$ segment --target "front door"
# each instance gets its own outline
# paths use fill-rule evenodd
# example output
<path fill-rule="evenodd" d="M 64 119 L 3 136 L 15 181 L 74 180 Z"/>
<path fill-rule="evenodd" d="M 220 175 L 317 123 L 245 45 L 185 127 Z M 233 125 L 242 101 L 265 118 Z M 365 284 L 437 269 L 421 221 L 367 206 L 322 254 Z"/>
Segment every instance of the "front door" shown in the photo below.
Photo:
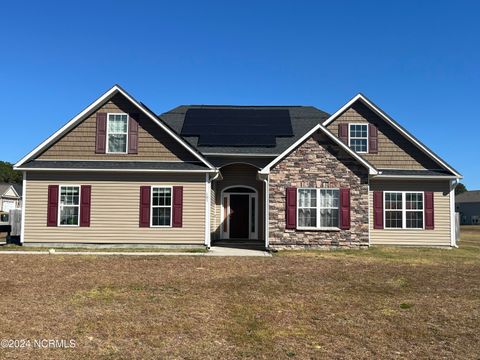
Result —
<path fill-rule="evenodd" d="M 230 238 L 238 238 L 249 239 L 249 194 L 230 194 Z"/>

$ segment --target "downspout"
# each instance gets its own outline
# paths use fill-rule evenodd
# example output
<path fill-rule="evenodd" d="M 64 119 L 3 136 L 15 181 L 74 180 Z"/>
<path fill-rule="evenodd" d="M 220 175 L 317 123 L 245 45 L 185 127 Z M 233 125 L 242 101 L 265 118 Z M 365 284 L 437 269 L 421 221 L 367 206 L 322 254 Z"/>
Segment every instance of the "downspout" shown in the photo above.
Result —
<path fill-rule="evenodd" d="M 259 179 L 263 181 L 265 186 L 264 197 L 265 216 L 264 221 L 264 229 L 265 247 L 268 251 L 269 245 L 269 175 L 267 174 L 262 174 L 258 174 Z"/>
<path fill-rule="evenodd" d="M 459 182 L 458 177 L 457 179 L 451 180 L 450 181 L 450 205 L 451 227 L 451 247 L 459 248 L 458 247 L 456 243 L 456 228 L 455 207 L 455 189 Z"/>

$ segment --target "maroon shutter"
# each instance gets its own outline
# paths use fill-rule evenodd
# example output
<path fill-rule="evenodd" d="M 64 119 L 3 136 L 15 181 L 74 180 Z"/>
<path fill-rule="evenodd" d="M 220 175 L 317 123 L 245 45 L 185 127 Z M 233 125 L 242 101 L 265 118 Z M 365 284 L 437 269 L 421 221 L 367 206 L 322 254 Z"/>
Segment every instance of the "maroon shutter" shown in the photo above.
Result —
<path fill-rule="evenodd" d="M 378 153 L 378 130 L 376 126 L 372 124 L 369 124 L 369 153 L 376 154 Z"/>
<path fill-rule="evenodd" d="M 58 212 L 59 185 L 49 185 L 48 188 L 48 196 L 47 219 L 47 226 L 57 226 Z"/>
<path fill-rule="evenodd" d="M 347 145 L 348 145 L 348 128 L 349 124 L 347 123 L 340 123 L 338 126 L 338 131 L 339 139 L 344 143 Z"/>
<path fill-rule="evenodd" d="M 91 202 L 91 186 L 89 185 L 83 185 L 81 186 L 80 207 L 80 227 L 89 227 L 90 225 Z"/>
<path fill-rule="evenodd" d="M 107 119 L 107 113 L 103 113 L 99 112 L 96 115 L 96 153 L 98 154 L 102 154 L 106 153 L 106 141 Z"/>
<path fill-rule="evenodd" d="M 140 189 L 140 213 L 139 226 L 142 227 L 150 227 L 150 193 L 151 189 L 150 186 L 141 186 Z"/>
<path fill-rule="evenodd" d="M 382 229 L 384 228 L 383 219 L 383 191 L 374 191 L 373 197 L 374 217 L 374 229 Z"/>
<path fill-rule="evenodd" d="M 130 118 L 129 119 L 128 142 L 128 153 L 131 154 L 137 154 L 138 152 L 138 124 L 139 114 L 131 114 Z"/>
<path fill-rule="evenodd" d="M 295 229 L 296 227 L 296 223 L 297 201 L 297 189 L 294 187 L 288 187 L 286 190 L 286 229 Z"/>
<path fill-rule="evenodd" d="M 344 230 L 346 230 L 350 229 L 350 189 L 348 188 L 344 188 L 340 189 L 340 228 Z"/>
<path fill-rule="evenodd" d="M 183 212 L 183 186 L 173 186 L 173 212 L 172 227 L 182 227 L 183 223 L 182 224 Z"/>
<path fill-rule="evenodd" d="M 434 228 L 434 193 L 432 192 L 424 192 L 425 202 L 425 229 L 428 230 L 433 230 Z"/>

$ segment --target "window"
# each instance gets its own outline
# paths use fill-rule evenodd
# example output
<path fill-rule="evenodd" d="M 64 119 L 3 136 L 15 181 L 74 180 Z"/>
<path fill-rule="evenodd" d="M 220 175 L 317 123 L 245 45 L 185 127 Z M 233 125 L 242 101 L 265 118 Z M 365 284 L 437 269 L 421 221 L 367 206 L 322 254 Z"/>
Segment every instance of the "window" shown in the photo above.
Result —
<path fill-rule="evenodd" d="M 330 189 L 320 189 L 320 227 L 339 227 L 339 191 Z"/>
<path fill-rule="evenodd" d="M 357 152 L 362 153 L 368 153 L 368 124 L 349 124 L 349 145 L 351 149 Z"/>
<path fill-rule="evenodd" d="M 107 153 L 127 153 L 128 131 L 128 114 L 108 114 L 107 133 L 108 142 Z"/>
<path fill-rule="evenodd" d="M 64 226 L 79 226 L 80 192 L 80 186 L 60 186 L 59 213 L 59 225 Z"/>
<path fill-rule="evenodd" d="M 423 212 L 423 193 L 406 193 L 405 198 L 406 224 L 406 228 L 423 228 L 423 217 L 424 219 Z"/>
<path fill-rule="evenodd" d="M 384 199 L 385 228 L 398 229 L 423 229 L 424 225 L 424 201 L 422 192 L 384 192 Z"/>
<path fill-rule="evenodd" d="M 151 216 L 151 226 L 166 227 L 171 226 L 172 210 L 172 187 L 152 187 Z"/>
<path fill-rule="evenodd" d="M 297 223 L 299 228 L 315 228 L 319 229 L 324 228 L 337 228 L 339 225 L 339 189 L 298 189 Z"/>
<path fill-rule="evenodd" d="M 403 193 L 389 193 L 385 192 L 385 228 L 403 228 L 403 210 L 402 212 L 403 204 Z"/>
<path fill-rule="evenodd" d="M 317 227 L 317 189 L 298 189 L 298 227 Z"/>

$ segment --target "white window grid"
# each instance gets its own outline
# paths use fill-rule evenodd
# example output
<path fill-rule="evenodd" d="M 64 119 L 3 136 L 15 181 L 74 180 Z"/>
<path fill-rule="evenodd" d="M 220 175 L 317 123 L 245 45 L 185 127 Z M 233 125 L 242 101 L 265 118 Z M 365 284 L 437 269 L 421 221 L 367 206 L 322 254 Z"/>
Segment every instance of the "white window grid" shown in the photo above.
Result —
<path fill-rule="evenodd" d="M 339 218 L 340 214 L 339 209 L 339 188 L 297 188 L 297 217 L 296 221 L 298 229 L 314 229 L 318 230 L 327 229 L 338 229 L 340 220 Z M 314 209 L 316 217 L 316 226 L 299 226 L 299 215 L 300 209 Z M 337 224 L 333 226 L 321 226 L 321 210 L 337 210 Z M 310 191 L 314 191 L 316 196 L 315 206 L 301 206 L 300 201 L 300 192 L 305 190 Z M 325 204 L 326 200 L 322 200 L 322 192 L 326 194 L 328 192 L 337 192 L 337 206 L 329 204 Z M 324 202 L 322 205 L 322 201 Z"/>
<path fill-rule="evenodd" d="M 59 185 L 58 202 L 58 213 L 57 224 L 58 226 L 73 227 L 78 227 L 80 224 L 80 213 L 81 193 L 81 189 L 80 185 Z M 65 208 L 77 208 L 77 224 L 61 224 L 62 212 Z M 66 188 L 66 196 L 68 196 L 68 189 L 78 189 L 78 203 L 68 203 L 66 204 L 62 203 L 62 190 Z"/>
<path fill-rule="evenodd" d="M 173 202 L 173 186 L 163 186 L 165 185 L 160 186 L 154 185 L 155 186 L 151 186 L 151 199 L 150 205 L 151 203 L 150 216 L 150 226 L 153 227 L 172 227 L 173 216 L 172 212 Z M 153 215 L 154 211 L 152 211 L 156 208 L 164 208 L 169 209 L 169 217 L 170 221 L 169 224 L 163 225 L 154 225 L 153 222 Z M 170 204 L 168 205 L 154 205 L 154 190 L 159 190 L 161 189 L 166 189 L 170 190 Z"/>
<path fill-rule="evenodd" d="M 129 118 L 128 114 L 124 113 L 108 113 L 107 116 L 107 122 L 106 127 L 107 125 L 106 134 L 106 139 L 107 153 L 110 154 L 127 154 L 128 152 L 128 136 L 129 122 Z M 125 135 L 126 141 L 125 151 L 112 151 L 110 150 L 109 141 L 109 136 L 111 135 Z M 126 118 L 126 124 L 125 131 L 111 131 L 110 129 L 109 122 L 111 121 L 111 117 L 115 117 L 118 116 L 125 116 Z"/>
<path fill-rule="evenodd" d="M 424 193 L 423 192 L 401 191 L 384 191 L 383 202 L 384 229 L 395 229 L 418 230 L 425 228 Z M 386 220 L 386 212 L 401 212 L 402 220 L 402 227 L 388 227 Z M 421 212 L 422 227 L 407 227 L 407 212 Z M 387 194 L 391 195 L 394 194 L 401 196 L 401 208 L 391 209 L 386 209 L 386 202 Z M 414 201 L 417 207 L 421 204 L 421 208 L 406 209 L 407 199 L 407 194 L 415 196 L 416 201 Z M 421 201 L 417 201 L 420 197 Z"/>
<path fill-rule="evenodd" d="M 368 139 L 369 135 L 369 129 L 368 124 L 360 123 L 349 123 L 349 147 L 351 148 L 358 153 L 368 153 L 369 149 Z M 353 144 L 355 140 L 365 140 L 366 146 L 366 147 L 365 151 L 361 151 L 356 149 Z M 355 133 L 357 133 L 357 128 L 360 128 L 360 132 L 365 134 L 365 136 L 361 135 L 359 136 Z M 365 130 L 361 129 L 365 128 Z"/>

